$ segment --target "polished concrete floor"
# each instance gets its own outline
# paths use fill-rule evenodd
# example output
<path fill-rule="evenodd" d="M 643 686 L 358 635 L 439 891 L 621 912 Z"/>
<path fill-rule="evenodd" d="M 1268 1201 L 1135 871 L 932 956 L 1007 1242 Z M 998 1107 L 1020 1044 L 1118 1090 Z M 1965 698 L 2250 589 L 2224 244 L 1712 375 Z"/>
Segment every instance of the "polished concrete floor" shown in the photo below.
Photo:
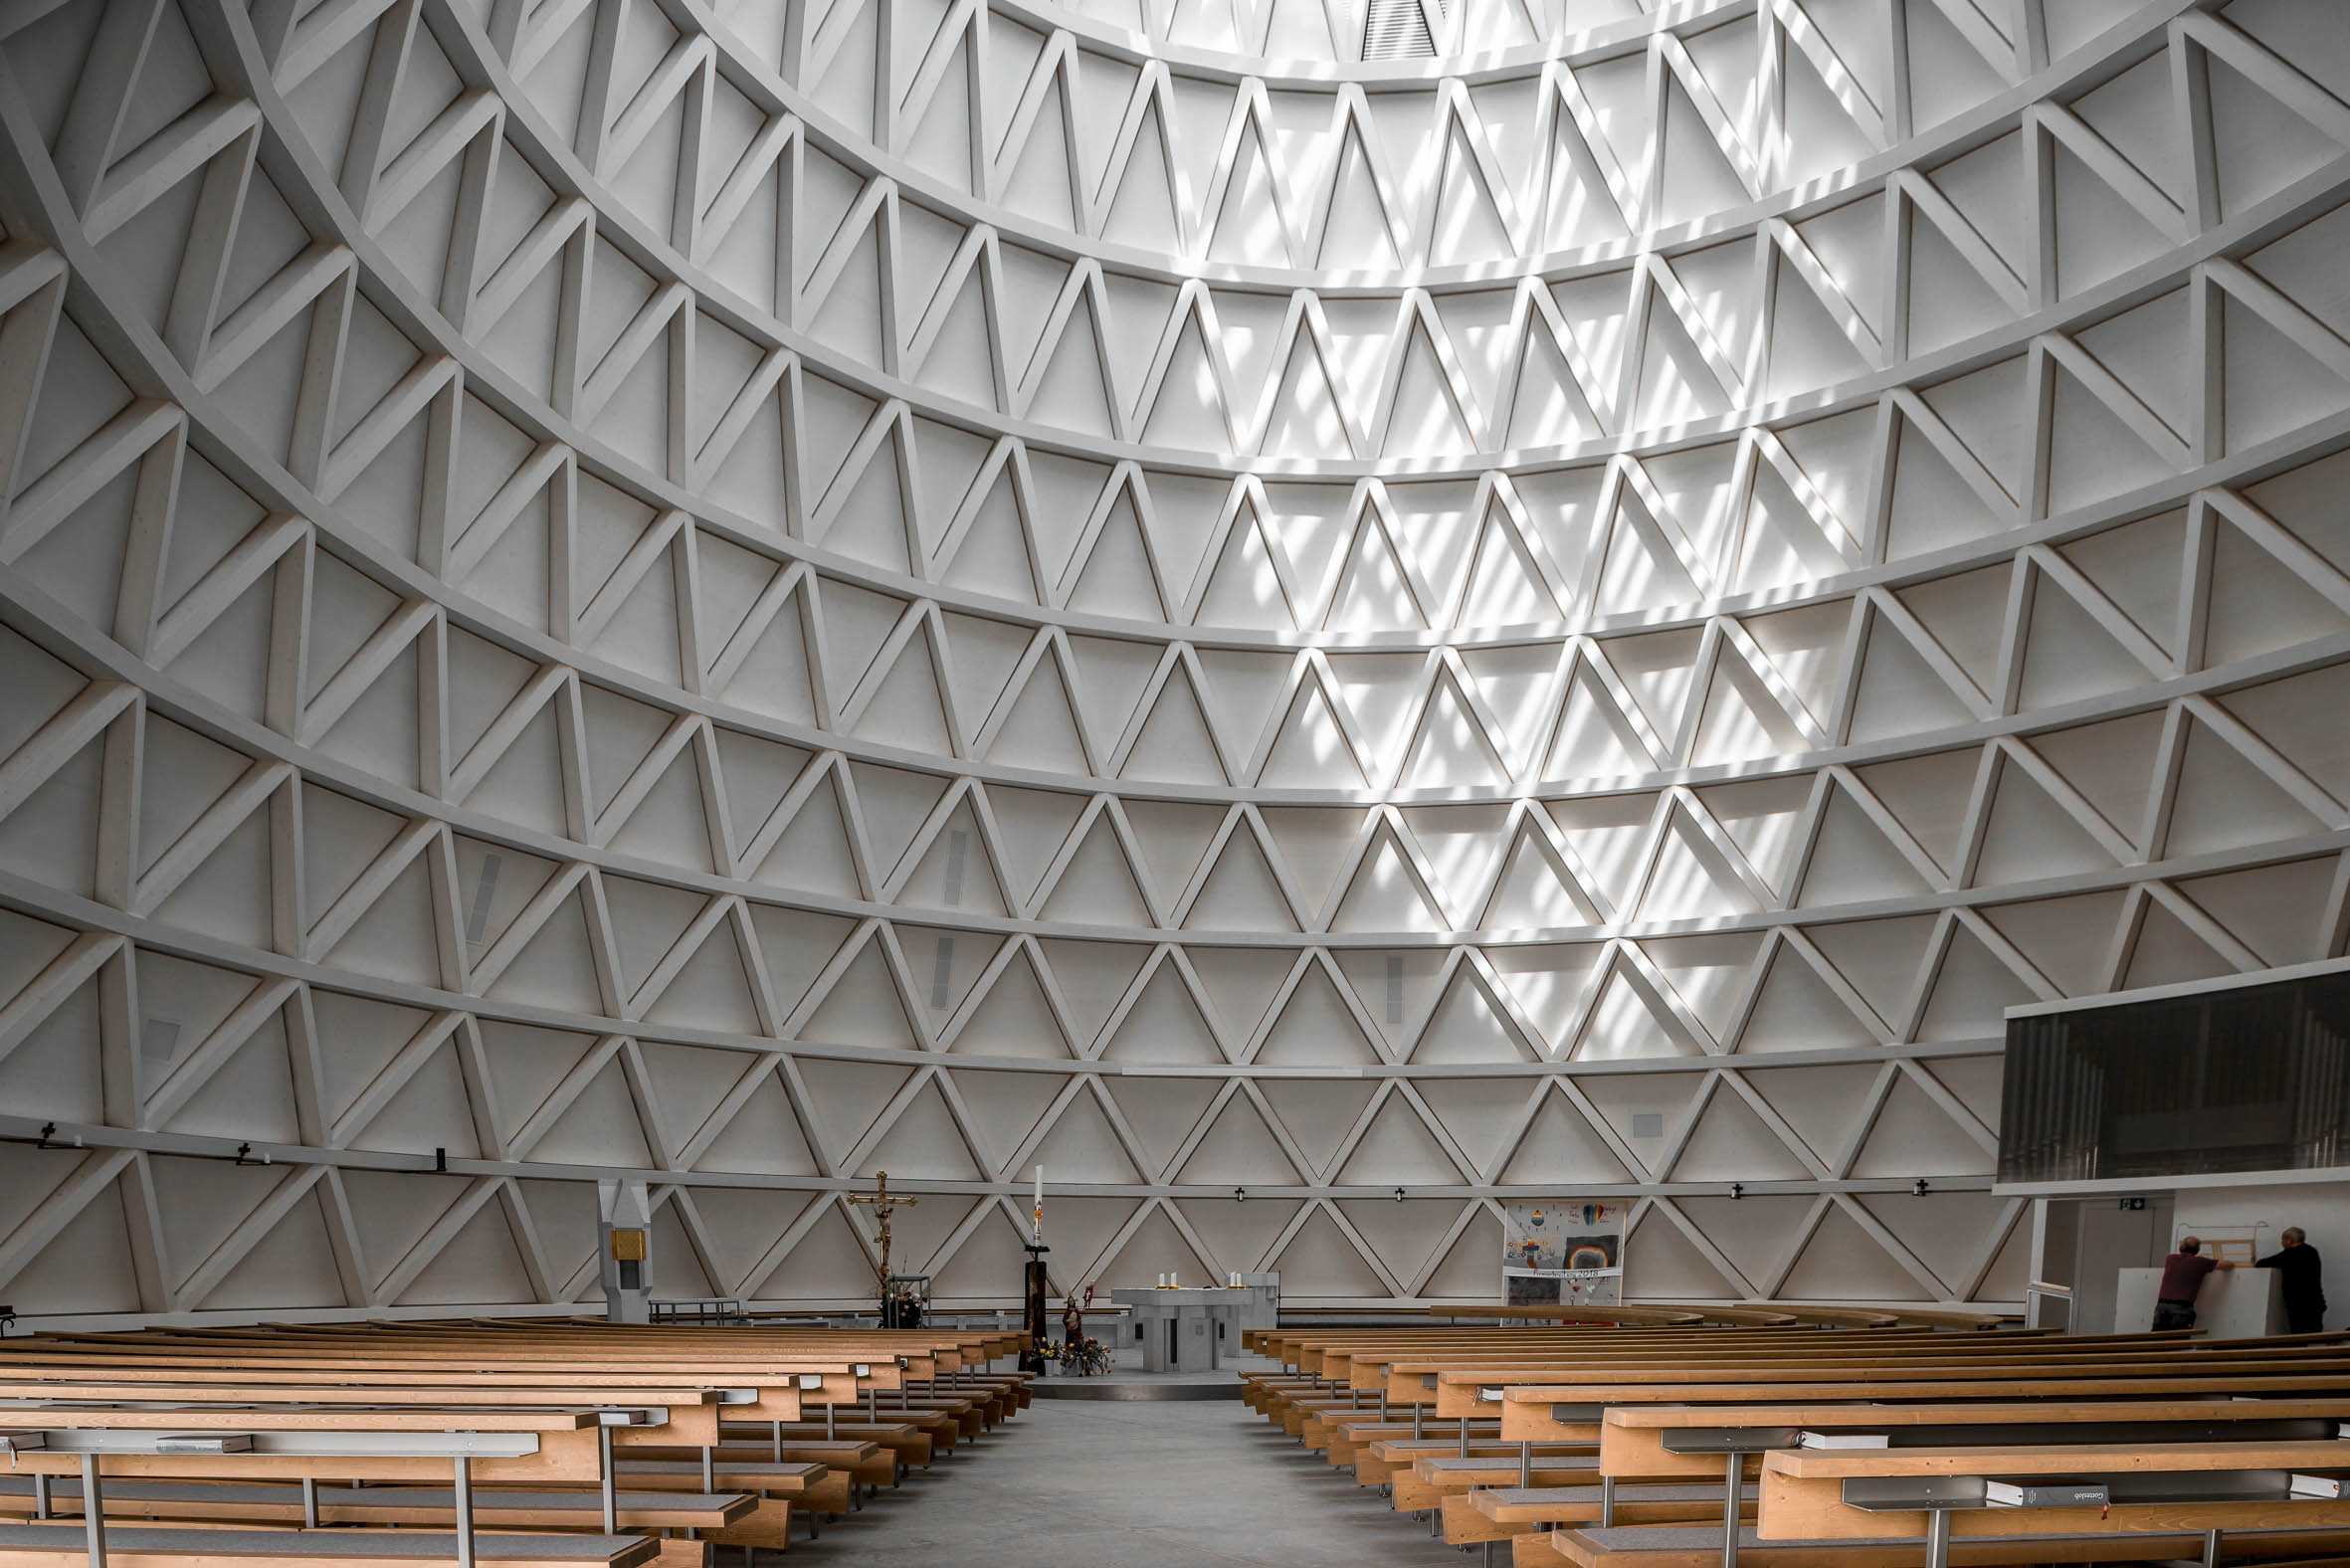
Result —
<path fill-rule="evenodd" d="M 796 1540 L 787 1556 L 762 1555 L 762 1568 L 808 1568 L 835 1563 L 866 1568 L 1021 1565 L 1037 1568 L 1180 1568 L 1204 1564 L 1277 1565 L 1281 1568 L 1351 1568 L 1386 1565 L 1460 1568 L 1475 1561 L 1429 1537 L 1424 1523 L 1393 1511 L 1387 1498 L 1304 1451 L 1241 1402 L 1126 1404 L 1040 1400 L 1011 1424 L 834 1524 L 816 1541 Z M 722 1551 L 720 1568 L 730 1568 L 738 1553 Z"/>

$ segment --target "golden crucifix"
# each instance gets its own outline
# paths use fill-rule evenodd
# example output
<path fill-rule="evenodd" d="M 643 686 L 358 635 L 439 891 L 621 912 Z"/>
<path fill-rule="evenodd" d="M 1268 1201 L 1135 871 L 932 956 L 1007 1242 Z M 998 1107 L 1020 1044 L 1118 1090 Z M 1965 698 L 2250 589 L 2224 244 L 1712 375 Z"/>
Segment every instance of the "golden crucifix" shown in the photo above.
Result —
<path fill-rule="evenodd" d="M 918 1206 L 918 1198 L 897 1196 L 888 1193 L 886 1171 L 877 1173 L 877 1193 L 870 1195 L 850 1194 L 846 1201 L 852 1204 L 874 1206 L 878 1220 L 878 1240 L 880 1255 L 879 1274 L 881 1298 L 886 1299 L 890 1290 L 890 1271 L 889 1260 L 891 1244 L 890 1216 L 898 1206 Z"/>

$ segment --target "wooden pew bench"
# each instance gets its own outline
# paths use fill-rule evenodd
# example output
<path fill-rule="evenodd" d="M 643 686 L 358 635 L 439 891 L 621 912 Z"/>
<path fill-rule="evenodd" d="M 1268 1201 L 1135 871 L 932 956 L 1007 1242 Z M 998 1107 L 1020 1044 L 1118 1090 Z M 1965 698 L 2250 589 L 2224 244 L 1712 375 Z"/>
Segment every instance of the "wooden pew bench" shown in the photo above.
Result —
<path fill-rule="evenodd" d="M 787 1447 L 797 1443 L 846 1441 L 876 1446 L 894 1455 L 900 1471 L 928 1468 L 936 1454 L 951 1453 L 951 1445 L 935 1446 L 933 1430 L 913 1423 L 871 1423 L 861 1420 L 827 1424 L 783 1423 L 780 1437 Z M 772 1446 L 774 1434 L 762 1428 L 759 1437 L 747 1440 L 741 1447 L 757 1448 L 762 1440 Z"/>
<path fill-rule="evenodd" d="M 2344 1399 L 2248 1399 L 2219 1396 L 2161 1401 L 2024 1401 L 1887 1405 L 1845 1402 L 1754 1406 L 1729 1404 L 1612 1406 L 1600 1413 L 1600 1472 L 1604 1489 L 1621 1494 L 1628 1481 L 1708 1480 L 1717 1518 L 1728 1465 L 1736 1462 L 1745 1475 L 1757 1474 L 1765 1452 L 1795 1444 L 1804 1430 L 1837 1430 L 1880 1436 L 1894 1449 L 1976 1442 L 2082 1445 L 2123 1441 L 2157 1445 L 2228 1436 L 2283 1441 L 2329 1438 L 2350 1406 Z M 1611 1516 L 1603 1497 L 1597 1523 L 1624 1522 Z"/>
<path fill-rule="evenodd" d="M 1512 1541 L 1514 1568 L 1722 1568 L 1722 1529 L 1717 1525 L 1583 1526 Z M 1950 1568 L 2018 1568 L 2028 1564 L 2201 1562 L 2205 1539 L 2199 1532 L 2147 1532 L 2128 1537 L 2110 1533 L 1965 1537 L 1953 1542 Z M 1880 1542 L 1828 1539 L 1763 1540 L 1751 1525 L 1741 1530 L 1739 1568 L 1920 1568 L 1922 1545 L 1918 1540 Z M 2291 1562 L 2317 1557 L 2336 1563 L 2345 1538 L 2341 1533 L 2290 1531 L 2231 1533 L 2228 1544 L 2231 1559 Z"/>
<path fill-rule="evenodd" d="M 2350 1501 L 2287 1496 L 2289 1471 L 2341 1466 L 2350 1456 L 2336 1439 L 2322 1443 L 2144 1443 L 2027 1448 L 1772 1451 L 1764 1455 L 1756 1516 L 1727 1551 L 1723 1524 L 1580 1526 L 1553 1531 L 1549 1544 L 1567 1561 L 1591 1568 L 1679 1568 L 1698 1562 L 1753 1568 L 1854 1568 L 1887 1561 L 1941 1568 L 1955 1562 L 2136 1561 L 2188 1556 L 2216 1564 L 2222 1555 L 2256 1554 L 2281 1531 L 2299 1549 L 2350 1553 Z M 2095 1484 L 2110 1489 L 2111 1505 L 1996 1507 L 1985 1498 L 1986 1483 L 2004 1479 Z M 1519 1561 L 1542 1561 L 1538 1551 L 1520 1550 Z"/>
<path fill-rule="evenodd" d="M 1439 1508 L 1446 1497 L 1467 1494 L 1477 1487 L 1506 1485 L 1563 1486 L 1597 1476 L 1599 1464 L 1596 1454 L 1567 1455 L 1531 1459 L 1522 1465 L 1516 1457 L 1422 1457 L 1397 1470 L 1391 1477 L 1393 1504 L 1398 1512 L 1416 1512 Z"/>
<path fill-rule="evenodd" d="M 1586 1483 L 1530 1487 L 1507 1485 L 1487 1487 L 1446 1497 L 1443 1504 L 1444 1540 L 1453 1545 L 1468 1545 L 1546 1533 L 1561 1524 L 1597 1524 L 1603 1504 L 1601 1487 Z M 1613 1488 L 1613 1508 L 1618 1521 L 1626 1525 L 1717 1521 L 1723 1512 L 1719 1486 L 1700 1484 L 1643 1483 Z M 1751 1519 L 1759 1494 L 1757 1487 L 1742 1487 L 1742 1516 Z"/>
<path fill-rule="evenodd" d="M 209 1335 L 159 1331 L 145 1336 L 49 1336 L 7 1343 L 0 1365 L 6 1375 L 113 1376 L 141 1369 L 178 1368 L 194 1381 L 229 1366 L 267 1376 L 304 1373 L 425 1374 L 428 1380 L 462 1385 L 479 1373 L 494 1378 L 523 1375 L 548 1385 L 630 1373 L 672 1383 L 715 1387 L 754 1386 L 774 1390 L 772 1404 L 763 1400 L 758 1415 L 791 1418 L 800 1414 L 796 1401 L 846 1403 L 864 1393 L 898 1389 L 903 1377 L 895 1362 L 783 1350 L 763 1351 L 747 1342 L 725 1349 L 683 1345 L 661 1352 L 567 1341 L 544 1347 L 498 1336 L 377 1340 L 308 1334 L 256 1338 L 225 1331 Z"/>
<path fill-rule="evenodd" d="M 1954 1538 L 2207 1531 L 2206 1561 L 2218 1560 L 2224 1533 L 2267 1529 L 2335 1530 L 2342 1548 L 2350 1550 L 2350 1499 L 2290 1496 L 2286 1484 L 2292 1472 L 2333 1470 L 2350 1463 L 2350 1444 L 2332 1438 L 2323 1442 L 2178 1443 L 1771 1452 L 1764 1457 L 1757 1530 L 1759 1539 L 1925 1540 L 1927 1568 L 1943 1568 Z M 2085 1506 L 1997 1506 L 1986 1497 L 1986 1487 L 2001 1483 L 2092 1484 L 2105 1500 Z"/>
<path fill-rule="evenodd" d="M 1511 1400 L 1532 1398 L 1534 1391 L 1547 1391 L 1553 1403 L 1589 1402 L 1594 1388 L 1636 1403 L 1642 1386 L 1804 1387 L 1825 1400 L 1840 1386 L 1874 1397 L 1882 1386 L 1975 1385 L 1997 1398 L 2003 1386 L 2023 1381 L 2074 1384 L 2094 1398 L 2103 1388 L 2141 1379 L 2230 1377 L 2288 1390 L 2350 1373 L 2350 1357 L 2332 1349 L 2278 1350 L 2256 1345 L 2249 1350 L 2194 1353 L 2176 1348 L 2128 1353 L 2108 1348 L 2085 1353 L 1909 1362 L 1860 1357 L 1779 1358 L 1747 1366 L 1677 1363 L 1629 1366 L 1598 1362 L 1566 1368 L 1445 1368 L 1420 1375 L 1407 1366 L 1394 1369 L 1390 1404 L 1435 1395 L 1435 1416 L 1446 1420 L 1488 1413 L 1498 1388 Z"/>
<path fill-rule="evenodd" d="M 311 1390 L 328 1386 L 379 1391 L 378 1403 L 407 1396 L 450 1403 L 531 1403 L 551 1396 L 570 1404 L 638 1403 L 685 1408 L 705 1401 L 738 1418 L 801 1420 L 804 1406 L 846 1405 L 857 1395 L 852 1368 L 780 1370 L 772 1366 L 674 1366 L 651 1372 L 588 1365 L 499 1367 L 481 1364 L 346 1363 L 331 1357 L 246 1361 L 244 1351 L 214 1355 L 117 1352 L 67 1355 L 23 1348 L 39 1341 L 10 1341 L 0 1348 L 0 1383 L 12 1397 L 58 1397 L 56 1386 L 117 1389 L 122 1392 L 68 1397 L 139 1398 L 138 1385 L 168 1385 L 190 1399 L 221 1398 L 263 1390 L 271 1397 L 300 1398 L 280 1389 Z"/>
<path fill-rule="evenodd" d="M 1403 1435 L 1370 1444 L 1353 1465 L 1358 1485 L 1394 1484 L 1398 1472 L 1409 1474 L 1417 1462 L 1430 1458 L 1449 1458 L 1478 1461 L 1505 1461 L 1514 1474 L 1519 1453 L 1519 1445 L 1471 1440 L 1469 1454 L 1463 1455 L 1456 1440 L 1433 1442 Z M 1590 1455 L 1594 1450 L 1591 1444 L 1542 1445 L 1540 1451 L 1548 1455 Z"/>
<path fill-rule="evenodd" d="M 449 1533 L 365 1530 L 252 1530 L 132 1526 L 108 1530 L 104 1568 L 219 1568 L 226 1563 L 252 1563 L 257 1568 L 408 1568 L 417 1564 L 449 1564 L 457 1555 L 457 1538 Z M 525 1564 L 532 1568 L 637 1568 L 665 1558 L 664 1543 L 648 1537 L 569 1534 L 484 1534 L 473 1537 L 477 1562 Z M 96 1568 L 80 1524 L 0 1524 L 0 1568 Z M 692 1555 L 707 1555 L 697 1544 Z"/>
<path fill-rule="evenodd" d="M 2350 1372 L 2301 1375 L 2290 1379 L 2221 1373 L 2202 1376 L 2129 1375 L 2103 1379 L 2014 1377 L 1998 1382 L 1928 1382 L 1905 1379 L 1876 1382 L 1852 1392 L 1888 1405 L 1922 1402 L 1993 1404 L 2033 1400 L 2071 1402 L 2158 1399 L 2335 1397 L 2350 1396 Z M 1597 1438 L 1604 1411 L 1633 1406 L 1699 1405 L 1817 1404 L 1836 1395 L 1816 1382 L 1790 1381 L 1776 1384 L 1726 1385 L 1707 1383 L 1594 1387 L 1511 1386 L 1500 1390 L 1501 1435 L 1505 1441 L 1589 1441 Z"/>
<path fill-rule="evenodd" d="M 1891 1442 L 1908 1448 L 1965 1441 L 1965 1429 L 2003 1445 L 2033 1435 L 2037 1416 L 2059 1411 L 2073 1422 L 2067 1445 L 2146 1428 L 2136 1421 L 2150 1401 L 2186 1407 L 2149 1418 L 2171 1438 L 2236 1432 L 2264 1439 L 2313 1436 L 2350 1395 L 2350 1345 L 2340 1337 L 2210 1342 L 2184 1334 L 2062 1337 L 1993 1325 L 1986 1313 L 1788 1307 L 1752 1326 L 1697 1328 L 1263 1330 L 1247 1342 L 1292 1369 L 1244 1377 L 1247 1405 L 1337 1467 L 1352 1461 L 1360 1482 L 1390 1485 L 1398 1511 L 1428 1509 L 1457 1546 L 1508 1539 L 1529 1567 L 1568 1561 L 1537 1527 L 1677 1529 L 1709 1542 L 1705 1568 L 1723 1561 L 1725 1507 L 1746 1534 L 1765 1527 L 1755 1508 L 1763 1451 L 1793 1435 L 1755 1431 L 1704 1443 L 1702 1430 L 1740 1428 L 1743 1406 L 1817 1411 L 1816 1425 L 1870 1429 L 1891 1400 L 1923 1407 Z M 2126 1560 L 2108 1541 L 2058 1543 L 2045 1560 Z M 1601 1424 L 1620 1415 L 1681 1426 L 1696 1447 L 1631 1426 L 1611 1436 Z M 1600 1444 L 1638 1440 L 1648 1458 L 1610 1462 Z M 1915 1568 L 1923 1536 L 1882 1560 Z M 2088 1420 L 2080 1413 L 2090 1403 L 2137 1402 Z M 2023 1562 L 2011 1542 L 1985 1561 Z M 1855 1563 L 1842 1548 L 1829 1557 L 1780 1561 Z M 1738 1466 L 1735 1493 L 1724 1495 L 1729 1465 Z M 1494 1500 L 1504 1492 L 1527 1506 L 1511 1510 Z"/>
<path fill-rule="evenodd" d="M 720 1459 L 713 1466 L 712 1482 L 722 1492 L 740 1492 L 773 1497 L 811 1515 L 812 1533 L 816 1515 L 845 1515 L 855 1506 L 850 1475 L 819 1463 Z M 624 1462 L 619 1474 L 627 1484 L 652 1491 L 686 1490 L 704 1485 L 702 1468 L 698 1460 L 643 1460 Z"/>
<path fill-rule="evenodd" d="M 1358 1436 L 1350 1459 L 1331 1458 L 1331 1468 L 1354 1470 L 1359 1485 L 1385 1484 L 1394 1466 L 1409 1468 L 1417 1459 L 1435 1457 L 1503 1460 L 1515 1465 L 1522 1446 L 1493 1438 L 1473 1439 L 1464 1455 L 1456 1438 L 1414 1438 L 1406 1427 L 1352 1429 Z M 1593 1443 L 1547 1443 L 1527 1446 L 1531 1456 L 1543 1456 L 1594 1453 Z"/>
<path fill-rule="evenodd" d="M 804 1440 L 725 1446 L 710 1452 L 713 1470 L 720 1473 L 750 1465 L 817 1466 L 857 1485 L 873 1488 L 894 1485 L 899 1477 L 894 1454 L 876 1443 L 852 1440 Z M 619 1473 L 672 1473 L 680 1464 L 688 1466 L 697 1476 L 701 1469 L 698 1455 L 683 1451 L 645 1450 L 621 1461 Z"/>
<path fill-rule="evenodd" d="M 223 1520 L 254 1524 L 305 1525 L 305 1489 L 297 1485 L 219 1481 L 157 1481 L 108 1478 L 101 1488 L 106 1519 Z M 389 1525 L 449 1529 L 457 1502 L 452 1490 L 417 1487 L 320 1485 L 313 1491 L 316 1525 Z M 582 1530 L 600 1525 L 601 1496 L 585 1491 L 478 1488 L 472 1498 L 477 1526 L 509 1530 Z M 631 1490 L 616 1494 L 620 1526 L 626 1531 L 722 1528 L 756 1513 L 756 1498 L 741 1493 L 715 1494 Z M 0 1474 L 0 1513 L 30 1523 L 36 1488 L 31 1476 Z M 80 1479 L 59 1476 L 48 1487 L 51 1518 L 82 1517 Z"/>
<path fill-rule="evenodd" d="M 2069 1384 L 2056 1384 L 2066 1397 L 2034 1400 L 2031 1381 L 2013 1384 L 2004 1400 L 1971 1399 L 1981 1384 L 1899 1385 L 1900 1404 L 1825 1403 L 1816 1396 L 1843 1392 L 1842 1385 L 1812 1385 L 1813 1401 L 1771 1405 L 1737 1404 L 1735 1391 L 1712 1387 L 1604 1391 L 1605 1408 L 1556 1404 L 1544 1407 L 1539 1429 L 1553 1435 L 1591 1430 L 1556 1418 L 1599 1419 L 1602 1483 L 1711 1478 L 1717 1499 L 1732 1464 L 1748 1476 L 1758 1472 L 1764 1453 L 1796 1444 L 1803 1430 L 1832 1429 L 1881 1436 L 1896 1449 L 1973 1441 L 2081 1446 L 2120 1439 L 2155 1446 L 2234 1432 L 2279 1441 L 2330 1436 L 2345 1399 L 2240 1398 L 2246 1388 L 2221 1378 L 2196 1398 L 2121 1400 L 2085 1398 Z M 2275 1394 L 2273 1386 L 2254 1379 L 2252 1390 Z M 1880 1384 L 1869 1392 L 1892 1396 L 1896 1390 Z"/>
<path fill-rule="evenodd" d="M 2324 1441 L 2350 1416 L 2350 1399 L 2252 1399 L 2216 1397 L 2190 1400 L 2051 1401 L 1877 1404 L 1620 1406 L 1607 1410 L 1600 1426 L 1601 1470 L 1608 1476 L 1654 1479 L 1723 1475 L 1725 1454 L 1734 1447 L 1750 1454 L 1798 1446 L 1806 1430 L 1874 1438 L 1889 1450 L 1997 1444 L 2042 1447 L 2142 1442 L 2228 1441 Z"/>
<path fill-rule="evenodd" d="M 690 1531 L 699 1539 L 657 1544 L 664 1568 L 701 1563 L 702 1542 L 782 1547 L 794 1509 L 817 1520 L 858 1507 L 857 1484 L 883 1485 L 1015 1418 L 1033 1399 L 1028 1375 L 988 1371 L 988 1362 L 1026 1346 L 1027 1335 L 985 1331 L 639 1327 L 592 1322 L 497 1320 L 39 1335 L 0 1346 L 0 1427 L 23 1426 L 60 1442 L 16 1457 L 24 1497 L 0 1493 L 0 1512 L 32 1512 L 32 1472 L 45 1474 L 51 1514 L 79 1509 L 78 1469 L 107 1488 L 138 1487 L 98 1507 L 102 1522 L 174 1509 L 175 1528 L 219 1534 L 295 1533 L 307 1518 L 358 1534 L 421 1533 L 449 1521 L 451 1538 L 527 1526 L 560 1532 Z M 164 1452 L 155 1433 L 214 1433 L 217 1446 L 253 1452 Z M 348 1501 L 354 1477 L 370 1482 Z"/>
<path fill-rule="evenodd" d="M 63 1476 L 78 1475 L 83 1496 L 96 1498 L 96 1514 L 84 1507 L 92 1563 L 103 1561 L 104 1485 L 114 1480 L 296 1481 L 305 1493 L 350 1479 L 432 1485 L 446 1478 L 456 1484 L 451 1503 L 452 1538 L 462 1540 L 477 1533 L 477 1488 L 498 1485 L 594 1488 L 585 1494 L 597 1511 L 586 1517 L 600 1534 L 619 1535 L 618 1518 L 605 1510 L 612 1479 L 607 1428 L 597 1428 L 597 1412 L 582 1410 L 350 1410 L 273 1406 L 145 1409 L 53 1407 L 37 1412 L 43 1427 L 0 1432 L 11 1470 L 26 1476 L 38 1499 Z"/>

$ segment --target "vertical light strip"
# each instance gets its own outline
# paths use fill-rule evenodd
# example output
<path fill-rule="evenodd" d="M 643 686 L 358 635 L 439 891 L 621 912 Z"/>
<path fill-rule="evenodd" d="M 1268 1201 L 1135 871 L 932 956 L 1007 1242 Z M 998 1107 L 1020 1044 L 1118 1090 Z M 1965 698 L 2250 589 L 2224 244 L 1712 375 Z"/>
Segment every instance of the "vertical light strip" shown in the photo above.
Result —
<path fill-rule="evenodd" d="M 965 830 L 952 830 L 949 836 L 947 861 L 944 874 L 943 900 L 949 906 L 958 906 L 961 900 L 969 836 Z"/>
<path fill-rule="evenodd" d="M 954 937 L 941 935 L 937 943 L 929 1005 L 932 1010 L 944 1010 L 948 1004 Z"/>
<path fill-rule="evenodd" d="M 503 858 L 496 854 L 487 854 L 484 859 L 467 918 L 466 939 L 469 945 L 478 946 L 483 940 Z"/>

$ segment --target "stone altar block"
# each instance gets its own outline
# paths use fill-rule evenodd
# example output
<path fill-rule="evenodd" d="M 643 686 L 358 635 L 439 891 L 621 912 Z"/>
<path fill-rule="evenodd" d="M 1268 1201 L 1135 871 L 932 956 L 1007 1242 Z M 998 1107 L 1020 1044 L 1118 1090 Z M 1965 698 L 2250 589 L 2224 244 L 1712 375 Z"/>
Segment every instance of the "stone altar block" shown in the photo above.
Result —
<path fill-rule="evenodd" d="M 1223 1287 L 1162 1288 L 1124 1287 L 1111 1289 L 1112 1300 L 1131 1309 L 1135 1340 L 1143 1351 L 1143 1370 L 1150 1373 L 1212 1371 L 1219 1367 L 1228 1337 L 1235 1352 L 1239 1349 L 1238 1317 L 1247 1292 Z"/>
<path fill-rule="evenodd" d="M 1241 1330 L 1278 1328 L 1280 1274 L 1276 1272 L 1245 1273 L 1239 1274 L 1240 1286 L 1237 1297 L 1241 1302 L 1237 1327 Z"/>

